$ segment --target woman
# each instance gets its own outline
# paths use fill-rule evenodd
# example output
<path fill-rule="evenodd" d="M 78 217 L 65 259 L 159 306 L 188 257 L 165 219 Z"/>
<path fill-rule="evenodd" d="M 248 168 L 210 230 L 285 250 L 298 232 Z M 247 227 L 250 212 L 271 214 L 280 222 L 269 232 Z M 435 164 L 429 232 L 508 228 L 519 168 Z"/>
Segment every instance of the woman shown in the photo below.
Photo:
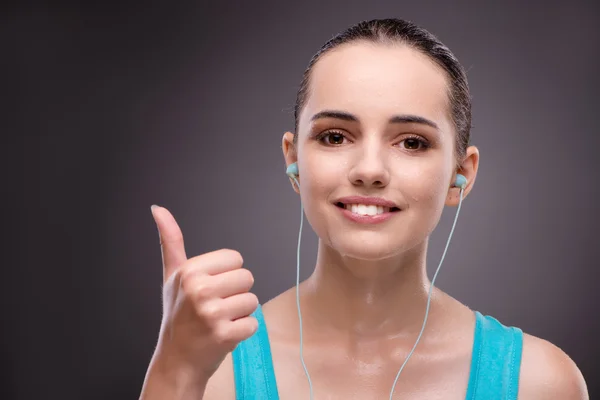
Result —
<path fill-rule="evenodd" d="M 164 269 L 164 314 L 158 344 L 141 393 L 143 399 L 310 399 L 454 399 L 587 399 L 587 390 L 582 375 L 570 358 L 554 345 L 474 311 L 433 286 L 426 275 L 426 254 L 429 236 L 438 223 L 444 206 L 457 207 L 474 186 L 480 157 L 477 148 L 469 145 L 471 106 L 465 72 L 450 51 L 430 33 L 406 21 L 389 19 L 363 22 L 334 37 L 313 57 L 304 75 L 295 108 L 295 133 L 286 132 L 281 141 L 286 165 L 297 168 L 290 179 L 303 204 L 307 219 L 320 239 L 314 273 L 305 281 L 261 306 L 249 291 L 254 281 L 238 252 L 226 249 L 187 259 L 179 227 L 167 209 L 153 206 L 153 214 L 160 232 Z"/>

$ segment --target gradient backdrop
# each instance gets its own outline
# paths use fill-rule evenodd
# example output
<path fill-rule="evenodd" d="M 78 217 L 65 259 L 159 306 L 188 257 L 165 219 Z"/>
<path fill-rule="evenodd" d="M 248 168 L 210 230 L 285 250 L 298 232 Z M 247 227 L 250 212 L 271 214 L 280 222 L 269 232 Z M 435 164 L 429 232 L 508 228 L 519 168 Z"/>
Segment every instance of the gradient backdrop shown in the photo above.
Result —
<path fill-rule="evenodd" d="M 161 316 L 161 259 L 157 231 L 149 210 L 153 202 L 170 208 L 182 227 L 189 256 L 225 247 L 239 250 L 256 278 L 255 291 L 263 303 L 294 284 L 300 201 L 287 181 L 280 144 L 283 131 L 293 128 L 293 106 L 300 77 L 311 56 L 335 33 L 365 18 L 398 17 L 411 20 L 429 29 L 454 51 L 468 71 L 474 102 L 473 143 L 480 147 L 482 159 L 476 186 L 463 206 L 453 241 L 436 284 L 469 306 L 556 344 L 572 357 L 585 375 L 592 398 L 600 396 L 600 320 L 598 287 L 600 134 L 598 128 L 600 45 L 599 5 L 595 2 L 546 2 L 537 7 L 519 2 L 375 1 L 341 1 L 325 2 L 218 2 L 181 5 L 123 4 L 112 9 L 107 5 L 2 6 L 0 29 L 2 76 L 2 174 L 3 184 L 4 272 L 2 291 L 1 399 L 137 399 L 156 340 Z M 456 209 L 447 209 L 430 242 L 430 277 L 438 264 Z M 309 275 L 315 262 L 316 237 L 306 223 L 301 257 L 303 279 Z"/>

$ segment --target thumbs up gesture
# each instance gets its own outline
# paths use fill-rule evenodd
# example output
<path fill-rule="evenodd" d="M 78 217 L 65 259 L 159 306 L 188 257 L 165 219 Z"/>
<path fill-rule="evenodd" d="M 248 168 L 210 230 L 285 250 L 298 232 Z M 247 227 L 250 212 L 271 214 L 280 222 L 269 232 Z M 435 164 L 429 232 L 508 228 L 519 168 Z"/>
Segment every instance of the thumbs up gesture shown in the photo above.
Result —
<path fill-rule="evenodd" d="M 243 259 L 237 251 L 226 249 L 218 250 L 187 259 L 183 236 L 180 228 L 171 213 L 163 207 L 153 206 L 152 213 L 158 228 L 162 252 L 163 270 L 163 315 L 155 357 L 160 359 L 171 368 L 183 370 L 198 376 L 205 383 L 212 376 L 229 352 L 233 351 L 237 344 L 253 335 L 257 329 L 257 320 L 249 315 L 258 308 L 258 297 L 249 291 L 254 283 L 252 273 L 247 269 L 242 268 Z"/>

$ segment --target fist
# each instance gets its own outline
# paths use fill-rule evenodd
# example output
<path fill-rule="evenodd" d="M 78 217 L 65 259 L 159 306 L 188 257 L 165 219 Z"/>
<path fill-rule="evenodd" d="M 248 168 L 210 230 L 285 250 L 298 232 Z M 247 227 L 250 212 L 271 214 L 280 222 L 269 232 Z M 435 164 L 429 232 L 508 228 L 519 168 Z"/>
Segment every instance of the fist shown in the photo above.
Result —
<path fill-rule="evenodd" d="M 153 206 L 152 213 L 158 228 L 162 252 L 163 270 L 163 315 L 159 337 L 158 349 L 161 355 L 169 359 L 169 363 L 204 374 L 209 378 L 217 369 L 227 354 L 235 348 L 237 344 L 253 335 L 257 329 L 257 320 L 250 316 L 258 307 L 258 299 L 250 290 L 254 282 L 252 274 L 248 269 L 242 268 L 243 260 L 239 252 L 227 249 L 223 249 L 207 253 L 188 259 L 185 252 L 183 236 L 181 230 L 171 213 L 165 208 Z"/>

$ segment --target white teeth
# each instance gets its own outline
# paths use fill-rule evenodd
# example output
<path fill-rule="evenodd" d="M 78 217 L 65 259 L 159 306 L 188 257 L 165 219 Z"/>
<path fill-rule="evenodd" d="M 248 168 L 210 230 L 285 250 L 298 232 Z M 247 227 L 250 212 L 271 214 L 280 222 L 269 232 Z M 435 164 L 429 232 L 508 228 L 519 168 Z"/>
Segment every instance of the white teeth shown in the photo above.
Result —
<path fill-rule="evenodd" d="M 391 208 L 380 206 L 375 205 L 353 204 L 345 204 L 345 208 L 356 214 L 373 216 L 389 212 Z"/>

